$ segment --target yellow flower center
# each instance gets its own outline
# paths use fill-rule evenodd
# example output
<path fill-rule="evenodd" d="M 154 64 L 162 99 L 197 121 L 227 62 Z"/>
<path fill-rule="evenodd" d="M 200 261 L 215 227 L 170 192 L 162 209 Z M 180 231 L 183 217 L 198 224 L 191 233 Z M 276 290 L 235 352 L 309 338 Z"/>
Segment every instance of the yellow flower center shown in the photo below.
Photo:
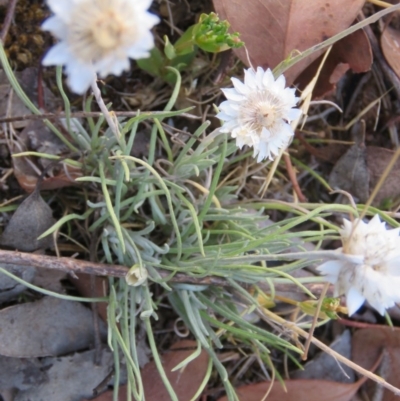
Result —
<path fill-rule="evenodd" d="M 261 134 L 262 129 L 265 128 L 270 131 L 277 123 L 281 121 L 283 112 L 282 109 L 283 107 L 279 98 L 270 92 L 266 91 L 256 91 L 250 96 L 248 102 L 244 103 L 239 113 L 240 124 L 248 127 L 259 134 Z"/>
<path fill-rule="evenodd" d="M 269 104 L 264 103 L 260 103 L 258 106 L 258 110 L 255 110 L 254 120 L 254 124 L 258 129 L 256 130 L 259 130 L 263 127 L 269 128 L 270 127 L 274 124 L 277 119 L 277 115 L 276 108 L 273 106 Z"/>
<path fill-rule="evenodd" d="M 134 43 L 137 38 L 138 31 L 134 22 L 130 16 L 129 21 L 121 8 L 112 6 L 109 1 L 99 0 L 83 0 L 77 4 L 71 16 L 69 24 L 69 33 L 68 42 L 75 56 L 80 60 L 86 63 L 95 62 L 108 56 L 114 52 L 118 52 L 118 48 Z"/>
<path fill-rule="evenodd" d="M 98 20 L 94 22 L 91 28 L 91 35 L 94 43 L 96 43 L 98 47 L 107 50 L 116 47 L 120 43 L 122 35 L 124 31 L 124 21 L 120 19 L 120 16 L 115 14 L 113 10 L 109 10 L 103 14 L 99 16 Z"/>

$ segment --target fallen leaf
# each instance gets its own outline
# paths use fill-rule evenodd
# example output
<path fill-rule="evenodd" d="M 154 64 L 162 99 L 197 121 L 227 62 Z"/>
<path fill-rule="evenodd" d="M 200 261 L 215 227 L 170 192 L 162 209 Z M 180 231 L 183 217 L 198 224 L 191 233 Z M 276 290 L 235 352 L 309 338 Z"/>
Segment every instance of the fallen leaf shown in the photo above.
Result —
<path fill-rule="evenodd" d="M 61 163 L 57 163 L 52 167 L 48 168 L 49 164 L 54 162 L 44 158 L 25 157 L 12 157 L 12 162 L 15 176 L 23 189 L 28 192 L 32 192 L 35 189 L 40 172 L 47 167 L 47 174 L 43 179 L 41 185 L 41 189 L 48 190 L 61 188 L 67 186 L 76 185 L 75 179 L 83 174 L 81 170 Z M 65 144 L 48 128 L 40 121 L 31 121 L 19 134 L 10 147 L 10 153 L 15 154 L 27 151 L 34 151 L 59 156 L 63 156 L 68 150 Z"/>
<path fill-rule="evenodd" d="M 364 144 L 355 144 L 349 148 L 345 154 L 337 161 L 330 174 L 329 179 L 329 183 L 332 188 L 343 190 L 349 192 L 363 204 L 369 197 L 369 173 L 367 161 L 367 152 Z"/>
<path fill-rule="evenodd" d="M 15 92 L 12 91 L 10 83 L 6 75 L 3 70 L 0 70 L 0 118 L 5 118 L 26 116 L 32 114 L 29 108 L 26 107 L 24 103 Z M 14 75 L 29 99 L 37 106 L 37 102 L 34 100 L 38 98 L 37 90 L 38 80 L 38 68 L 30 67 L 20 71 L 14 71 Z M 42 89 L 44 93 L 43 99 L 45 103 L 44 106 L 47 111 L 53 111 L 59 108 L 61 104 L 59 99 L 48 89 L 46 85 L 42 81 Z M 22 128 L 29 124 L 29 120 L 24 119 L 20 121 L 16 121 L 11 123 L 14 128 Z"/>
<path fill-rule="evenodd" d="M 70 275 L 69 279 L 74 285 L 78 291 L 81 296 L 86 297 L 103 297 L 107 296 L 109 287 L 108 284 L 109 282 L 107 278 L 103 277 L 95 276 L 91 276 L 87 274 L 77 273 L 76 272 L 75 277 L 71 276 Z M 96 304 L 98 313 L 101 318 L 104 322 L 107 322 L 107 310 L 108 302 L 101 302 Z M 92 278 L 94 281 L 94 291 L 92 294 L 91 286 L 91 282 Z"/>
<path fill-rule="evenodd" d="M 233 30 L 241 33 L 241 38 L 245 43 L 252 65 L 273 68 L 288 57 L 294 51 L 302 51 L 331 37 L 349 27 L 354 20 L 364 4 L 365 0 L 354 0 L 350 2 L 346 0 L 288 0 L 284 1 L 268 0 L 253 0 L 249 1 L 235 0 L 213 0 L 214 6 L 221 19 L 227 19 Z M 288 82 L 290 83 L 313 61 L 323 53 L 317 52 L 294 66 L 285 73 Z M 235 50 L 240 59 L 248 65 L 246 50 L 242 48 Z"/>
<path fill-rule="evenodd" d="M 197 342 L 189 340 L 182 340 L 172 345 L 169 351 L 162 355 L 162 359 L 163 367 L 170 382 L 175 391 L 179 401 L 190 401 L 200 386 L 205 376 L 209 358 L 207 352 L 202 350 L 200 355 L 186 366 L 180 370 L 174 372 L 170 371 L 194 352 L 197 347 Z M 154 362 L 149 362 L 142 370 L 142 374 L 145 396 L 146 401 L 165 401 L 171 399 L 160 377 L 156 366 Z M 90 400 L 95 401 L 113 401 L 113 393 L 110 391 Z M 126 401 L 126 386 L 121 386 L 119 393 L 119 401 Z"/>
<path fill-rule="evenodd" d="M 29 359 L 23 358 L 16 358 L 0 356 L 0 391 L 5 389 L 14 388 L 21 390 L 27 390 L 33 386 L 31 385 L 39 385 L 44 382 L 48 381 L 47 373 L 43 368 L 43 364 L 38 359 L 34 358 Z"/>
<path fill-rule="evenodd" d="M 54 292 L 61 293 L 65 293 L 65 288 L 61 282 L 69 277 L 68 273 L 59 270 L 51 269 L 40 268 L 36 268 L 36 272 L 35 276 L 33 280 L 33 284 L 41 288 Z"/>
<path fill-rule="evenodd" d="M 393 150 L 372 146 L 367 146 L 365 152 L 356 145 L 345 151 L 346 146 L 340 145 L 331 145 L 320 148 L 316 148 L 307 143 L 301 136 L 296 134 L 296 137 L 304 144 L 306 149 L 317 158 L 332 163 L 339 159 L 331 174 L 330 185 L 348 191 L 353 195 L 359 197 L 361 201 L 365 201 L 377 185 L 385 170 L 395 154 Z M 377 206 L 381 205 L 383 201 L 393 201 L 400 196 L 400 159 L 398 159 L 374 199 L 372 204 Z M 368 195 L 365 199 L 365 192 L 368 187 Z M 364 170 L 366 165 L 367 171 Z"/>
<path fill-rule="evenodd" d="M 400 77 L 400 31 L 389 26 L 381 33 L 381 48 L 386 60 L 396 74 Z"/>
<path fill-rule="evenodd" d="M 344 383 L 353 383 L 355 378 L 354 371 L 350 368 L 340 363 L 333 357 L 325 352 L 322 351 L 311 360 L 304 365 L 304 370 L 299 370 L 290 375 L 294 379 L 321 379 Z M 330 344 L 330 348 L 339 354 L 349 359 L 351 356 L 351 335 L 349 330 L 346 330 Z"/>
<path fill-rule="evenodd" d="M 377 326 L 358 330 L 354 334 L 352 340 L 352 358 L 355 363 L 367 369 L 369 368 L 384 350 L 383 358 L 381 364 L 376 373 L 384 378 L 388 382 L 398 388 L 400 387 L 400 329 L 386 326 Z M 366 384 L 366 390 L 370 399 L 378 399 L 373 397 L 376 391 L 382 392 L 379 401 L 393 401 L 398 400 L 398 396 L 386 389 L 382 388 L 374 382 L 368 381 Z"/>
<path fill-rule="evenodd" d="M 22 202 L 14 213 L 6 227 L 0 239 L 0 245 L 26 252 L 30 252 L 39 249 L 45 249 L 53 246 L 53 239 L 52 234 L 38 240 L 38 237 L 42 234 L 55 223 L 52 210 L 42 198 L 38 189 L 34 189 L 36 190 Z"/>
<path fill-rule="evenodd" d="M 8 301 L 14 298 L 26 289 L 27 287 L 17 282 L 13 279 L 5 275 L 0 273 L 0 303 Z M 2 263 L 1 267 L 20 278 L 29 283 L 33 281 L 37 270 L 33 267 L 20 266 L 12 264 L 6 264 Z"/>
<path fill-rule="evenodd" d="M 13 401 L 78 401 L 85 397 L 92 397 L 93 391 L 107 376 L 113 368 L 114 364 L 113 354 L 107 349 L 102 349 L 101 360 L 99 365 L 94 364 L 95 351 L 93 350 L 77 354 L 70 356 L 54 358 L 44 358 L 42 370 L 47 372 L 47 379 L 45 382 L 34 384 L 27 390 L 18 392 Z"/>
<path fill-rule="evenodd" d="M 27 115 L 32 114 L 30 110 L 26 107 L 23 101 L 12 91 L 11 86 L 6 75 L 3 70 L 0 70 L 0 111 L 1 109 L 0 118 Z M 14 128 L 21 128 L 27 126 L 27 120 L 23 121 L 18 121 L 13 123 Z"/>
<path fill-rule="evenodd" d="M 365 380 L 363 379 L 351 384 L 340 383 L 324 380 L 285 380 L 286 392 L 281 383 L 275 381 L 266 401 L 350 401 L 356 393 Z M 261 401 L 270 388 L 271 382 L 262 382 L 241 387 L 239 387 L 236 391 L 240 401 Z M 228 397 L 224 396 L 217 401 L 228 401 Z"/>
<path fill-rule="evenodd" d="M 394 156 L 395 152 L 391 150 L 379 147 L 371 146 L 367 146 L 367 162 L 369 171 L 370 181 L 369 180 L 370 191 L 373 191 L 386 168 Z M 383 184 L 374 200 L 373 205 L 379 205 L 386 200 L 392 200 L 400 195 L 400 159 L 397 159 L 392 169 Z"/>
<path fill-rule="evenodd" d="M 179 400 L 190 400 L 194 396 L 205 376 L 209 358 L 207 352 L 203 350 L 199 356 L 185 367 L 172 373 L 172 369 L 188 357 L 193 354 L 197 347 L 197 342 L 189 340 L 182 340 L 172 345 L 169 351 L 162 356 L 163 367 L 171 384 L 175 390 Z M 151 362 L 142 369 L 142 374 L 146 400 L 151 401 L 167 400 L 170 398 L 160 377 L 158 371 L 154 362 Z"/>
<path fill-rule="evenodd" d="M 313 92 L 313 98 L 320 98 L 335 89 L 336 85 L 345 73 L 350 69 L 355 73 L 359 73 L 369 71 L 373 60 L 372 51 L 369 40 L 366 34 L 363 30 L 359 30 L 339 41 L 333 46 L 323 66 Z M 321 63 L 323 56 L 320 56 L 305 69 L 295 81 L 297 87 L 303 90 L 315 75 Z"/>
<path fill-rule="evenodd" d="M 63 300 L 52 297 L 46 297 L 38 301 L 20 304 L 6 308 L 0 311 L 0 355 L 14 357 L 38 357 L 63 355 L 85 349 L 94 344 L 94 330 L 91 310 L 78 302 Z M 104 323 L 100 321 L 100 331 L 104 339 L 107 331 Z"/>

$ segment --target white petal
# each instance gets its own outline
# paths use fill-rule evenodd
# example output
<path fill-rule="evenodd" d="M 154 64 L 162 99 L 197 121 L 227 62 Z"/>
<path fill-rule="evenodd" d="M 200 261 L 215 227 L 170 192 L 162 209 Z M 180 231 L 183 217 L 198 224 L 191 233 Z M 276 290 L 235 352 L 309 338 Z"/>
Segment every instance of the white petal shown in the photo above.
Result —
<path fill-rule="evenodd" d="M 325 275 L 329 275 L 335 278 L 334 284 L 336 282 L 340 271 L 343 265 L 342 261 L 338 261 L 334 260 L 335 261 L 328 261 L 324 263 L 317 268 L 321 273 Z"/>
<path fill-rule="evenodd" d="M 138 40 L 132 45 L 126 49 L 126 55 L 131 58 L 136 59 L 146 58 L 150 56 L 150 51 L 154 46 L 154 40 L 153 36 L 150 31 L 148 31 Z"/>
<path fill-rule="evenodd" d="M 143 10 L 147 10 L 151 5 L 153 1 L 154 0 L 135 0 L 138 6 Z"/>
<path fill-rule="evenodd" d="M 242 139 L 244 138 L 238 137 L 236 139 L 236 146 L 240 149 L 242 149 L 243 146 L 246 145 L 245 141 Z M 233 134 L 232 136 L 234 137 Z"/>
<path fill-rule="evenodd" d="M 73 4 L 72 5 L 70 0 L 47 0 L 47 4 L 52 11 L 54 13 L 60 16 L 69 16 L 71 9 L 74 5 Z"/>
<path fill-rule="evenodd" d="M 69 51 L 69 49 L 66 44 L 65 42 L 62 42 L 58 43 L 49 50 L 46 54 L 41 63 L 45 66 L 62 65 L 68 63 L 70 59 L 71 61 L 72 56 Z"/>
<path fill-rule="evenodd" d="M 236 121 L 235 120 L 231 120 L 223 123 L 222 127 L 220 127 L 224 130 L 221 132 L 226 132 L 228 133 L 234 130 L 238 125 Z"/>
<path fill-rule="evenodd" d="M 146 12 L 144 16 L 144 20 L 143 18 L 142 21 L 146 26 L 147 28 L 151 28 L 159 23 L 160 23 L 160 18 L 157 16 L 149 12 Z M 145 9 L 147 10 L 149 7 L 150 6 L 146 6 Z M 150 0 L 150 4 L 151 6 L 152 0 Z"/>
<path fill-rule="evenodd" d="M 110 74 L 119 75 L 125 70 L 126 70 L 130 67 L 130 63 L 128 58 L 118 59 L 108 58 L 104 58 L 98 62 L 94 64 L 94 68 L 99 74 L 103 78 Z"/>
<path fill-rule="evenodd" d="M 238 114 L 238 106 L 233 103 L 229 101 L 225 101 L 221 103 L 219 107 L 221 111 L 222 111 L 231 116 L 233 117 L 231 118 L 236 118 Z"/>
<path fill-rule="evenodd" d="M 346 232 L 350 233 L 350 232 L 352 228 L 352 222 L 344 218 L 343 221 L 343 229 L 347 231 Z"/>
<path fill-rule="evenodd" d="M 72 91 L 78 94 L 83 94 L 90 86 L 92 82 L 96 76 L 94 69 L 90 66 L 81 65 L 76 63 L 77 64 L 71 65 L 71 64 L 67 66 L 68 80 L 68 84 Z"/>
<path fill-rule="evenodd" d="M 283 91 L 285 87 L 286 81 L 284 75 L 280 75 L 276 80 L 275 82 L 278 89 Z"/>
<path fill-rule="evenodd" d="M 251 68 L 250 69 L 244 70 L 245 76 L 244 81 L 246 86 L 247 86 L 253 89 L 257 88 L 257 83 L 255 71 Z"/>
<path fill-rule="evenodd" d="M 261 67 L 257 67 L 256 76 L 255 75 L 256 81 L 256 85 L 258 88 L 262 88 L 263 86 L 263 81 L 264 71 Z"/>
<path fill-rule="evenodd" d="M 286 119 L 290 122 L 297 119 L 298 118 L 302 115 L 302 110 L 293 108 L 289 110 L 286 115 Z"/>
<path fill-rule="evenodd" d="M 377 214 L 370 220 L 369 224 L 370 226 L 379 227 L 381 224 L 380 216 Z"/>
<path fill-rule="evenodd" d="M 379 314 L 383 316 L 385 314 L 385 310 L 394 306 L 395 305 L 394 302 L 389 302 L 385 304 L 381 303 L 374 299 L 368 300 L 367 298 L 367 300 L 371 306 L 379 312 Z"/>
<path fill-rule="evenodd" d="M 275 80 L 272 71 L 269 69 L 267 69 L 264 74 L 263 79 L 263 85 L 268 88 L 269 87 L 273 84 L 274 84 Z"/>
<path fill-rule="evenodd" d="M 50 17 L 44 21 L 41 27 L 42 29 L 47 31 L 51 31 L 54 36 L 58 39 L 64 39 L 67 37 L 68 33 L 68 28 L 66 24 L 59 18 L 57 16 L 54 16 Z"/>
<path fill-rule="evenodd" d="M 225 96 L 228 100 L 237 101 L 241 101 L 245 99 L 245 96 L 237 92 L 236 89 L 232 88 L 223 88 L 221 89 Z"/>
<path fill-rule="evenodd" d="M 228 121 L 232 120 L 232 116 L 228 115 L 226 112 L 222 111 L 220 111 L 216 116 L 217 118 L 221 120 Z"/>
<path fill-rule="evenodd" d="M 347 293 L 346 296 L 346 302 L 349 316 L 353 315 L 363 304 L 365 302 L 365 298 L 358 290 L 353 287 L 351 287 Z"/>
<path fill-rule="evenodd" d="M 294 134 L 293 130 L 289 124 L 283 122 L 278 126 L 280 131 L 275 134 L 274 132 L 274 135 L 276 135 L 276 138 L 282 138 L 284 142 L 287 142 L 289 138 L 291 138 Z"/>
<path fill-rule="evenodd" d="M 246 95 L 249 93 L 249 89 L 246 85 L 236 78 L 234 77 L 232 77 L 231 80 L 236 90 L 241 94 Z"/>
<path fill-rule="evenodd" d="M 264 126 L 261 132 L 260 138 L 261 140 L 266 142 L 270 140 L 271 138 L 271 132 L 266 128 Z"/>
<path fill-rule="evenodd" d="M 270 156 L 270 153 L 268 149 L 267 143 L 263 142 L 260 142 L 258 146 L 257 151 L 258 155 L 257 162 L 260 162 Z M 256 150 L 255 151 L 256 153 Z"/>

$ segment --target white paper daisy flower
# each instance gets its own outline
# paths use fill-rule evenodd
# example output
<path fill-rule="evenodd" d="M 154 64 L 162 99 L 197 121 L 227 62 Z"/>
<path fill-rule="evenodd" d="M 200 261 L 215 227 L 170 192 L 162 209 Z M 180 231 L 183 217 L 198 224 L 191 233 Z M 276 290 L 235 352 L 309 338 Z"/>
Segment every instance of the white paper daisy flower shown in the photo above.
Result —
<path fill-rule="evenodd" d="M 353 222 L 344 219 L 344 224 L 341 233 L 343 247 L 337 250 L 342 253 L 340 260 L 328 261 L 322 264 L 318 269 L 326 276 L 327 280 L 335 285 L 335 296 L 346 295 L 346 301 L 349 315 L 355 313 L 366 300 L 382 315 L 389 308 L 400 302 L 400 228 L 387 230 L 384 222 L 381 222 L 379 216 L 375 215 L 368 224 L 358 219 Z"/>
<path fill-rule="evenodd" d="M 220 132 L 229 133 L 236 139 L 236 144 L 240 149 L 245 145 L 254 148 L 254 155 L 259 162 L 267 158 L 272 159 L 279 153 L 279 149 L 287 147 L 294 133 L 289 123 L 301 116 L 301 110 L 294 108 L 299 100 L 295 95 L 295 89 L 285 88 L 285 79 L 283 75 L 275 79 L 270 69 L 264 70 L 258 66 L 257 71 L 250 69 L 245 70 L 244 84 L 236 78 L 231 78 L 234 88 L 226 88 L 222 90 L 228 100 L 221 103 L 219 107 L 221 111 L 216 116 L 224 121 Z"/>
<path fill-rule="evenodd" d="M 148 57 L 151 49 L 154 45 L 153 35 L 150 30 L 160 19 L 147 11 L 153 0 L 47 0 L 47 3 L 54 14 L 43 23 L 42 28 L 51 32 L 60 41 L 49 50 L 43 60 L 43 65 L 65 65 L 65 70 L 70 88 L 77 93 L 83 93 L 90 85 L 97 73 L 102 77 L 112 74 L 119 75 L 125 70 L 129 68 L 129 58 L 138 59 Z"/>

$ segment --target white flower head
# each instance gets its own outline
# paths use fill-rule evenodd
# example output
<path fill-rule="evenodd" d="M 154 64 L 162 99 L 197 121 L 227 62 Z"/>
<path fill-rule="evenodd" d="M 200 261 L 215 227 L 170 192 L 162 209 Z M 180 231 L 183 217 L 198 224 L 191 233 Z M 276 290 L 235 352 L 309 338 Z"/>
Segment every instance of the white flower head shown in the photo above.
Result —
<path fill-rule="evenodd" d="M 381 222 L 379 216 L 375 215 L 368 224 L 357 218 L 353 223 L 344 218 L 344 227 L 340 230 L 343 246 L 337 250 L 342 253 L 340 260 L 328 261 L 322 264 L 318 269 L 326 276 L 327 280 L 335 285 L 335 296 L 345 294 L 349 315 L 355 313 L 366 300 L 383 316 L 386 309 L 394 306 L 396 302 L 400 302 L 400 228 L 386 230 L 385 222 Z"/>
<path fill-rule="evenodd" d="M 49 50 L 43 60 L 43 65 L 65 65 L 65 70 L 70 88 L 77 93 L 83 93 L 90 85 L 97 73 L 102 77 L 112 74 L 119 75 L 129 68 L 129 58 L 138 59 L 147 57 L 154 44 L 154 40 L 150 29 L 159 22 L 159 18 L 147 11 L 153 0 L 46 0 L 54 14 L 43 23 L 42 28 L 51 32 L 60 41 Z"/>
<path fill-rule="evenodd" d="M 222 90 L 228 100 L 221 103 L 219 107 L 221 111 L 217 114 L 218 118 L 224 121 L 220 132 L 229 133 L 236 139 L 236 144 L 240 149 L 245 145 L 255 148 L 253 156 L 260 162 L 267 158 L 272 159 L 279 153 L 279 149 L 287 147 L 294 133 L 289 123 L 301 116 L 301 110 L 294 108 L 299 100 L 295 95 L 295 89 L 285 88 L 285 77 L 282 75 L 275 79 L 270 69 L 264 70 L 259 66 L 255 72 L 252 68 L 244 70 L 245 74 L 244 83 L 236 78 L 231 78 L 234 88 L 226 88 Z"/>

